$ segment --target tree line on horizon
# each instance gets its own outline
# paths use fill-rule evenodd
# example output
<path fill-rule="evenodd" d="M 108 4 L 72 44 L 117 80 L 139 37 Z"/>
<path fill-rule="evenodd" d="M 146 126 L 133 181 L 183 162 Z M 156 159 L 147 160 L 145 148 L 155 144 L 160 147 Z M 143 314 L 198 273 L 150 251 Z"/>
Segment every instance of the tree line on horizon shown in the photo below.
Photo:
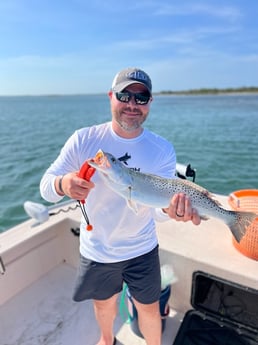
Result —
<path fill-rule="evenodd" d="M 241 87 L 237 88 L 206 88 L 194 89 L 177 91 L 169 90 L 165 90 L 157 93 L 160 94 L 172 94 L 170 95 L 176 94 L 174 95 L 183 94 L 212 94 L 231 93 L 258 93 L 258 87 Z"/>

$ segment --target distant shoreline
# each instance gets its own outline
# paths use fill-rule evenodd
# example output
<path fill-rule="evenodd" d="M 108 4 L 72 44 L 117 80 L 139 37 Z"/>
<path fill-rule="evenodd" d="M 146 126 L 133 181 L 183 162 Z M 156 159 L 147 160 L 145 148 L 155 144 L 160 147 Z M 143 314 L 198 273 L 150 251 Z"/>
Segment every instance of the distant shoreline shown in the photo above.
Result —
<path fill-rule="evenodd" d="M 242 87 L 238 88 L 207 88 L 193 89 L 176 91 L 170 90 L 166 90 L 153 92 L 154 95 L 232 95 L 237 94 L 258 94 L 258 87 Z M 61 94 L 55 93 L 57 94 L 27 94 L 21 95 L 0 95 L 0 97 L 49 97 L 84 96 L 103 95 L 107 93 L 87 93 Z"/>
<path fill-rule="evenodd" d="M 232 94 L 251 94 L 258 93 L 258 87 L 242 87 L 240 88 L 225 88 L 221 89 L 215 88 L 208 88 L 192 89 L 188 90 L 176 91 L 169 90 L 158 92 L 155 94 L 162 95 L 211 95 Z"/>

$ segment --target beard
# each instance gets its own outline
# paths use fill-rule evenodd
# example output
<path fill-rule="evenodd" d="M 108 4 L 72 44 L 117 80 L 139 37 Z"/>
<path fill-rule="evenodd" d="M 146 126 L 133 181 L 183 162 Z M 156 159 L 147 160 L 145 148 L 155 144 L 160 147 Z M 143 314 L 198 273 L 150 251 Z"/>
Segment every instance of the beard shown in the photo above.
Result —
<path fill-rule="evenodd" d="M 113 117 L 116 122 L 124 131 L 128 132 L 132 132 L 140 128 L 146 119 L 148 114 L 149 113 L 144 113 L 137 108 L 132 108 L 128 107 L 121 110 L 119 110 L 113 109 Z M 126 111 L 130 112 L 131 116 L 125 114 Z"/>

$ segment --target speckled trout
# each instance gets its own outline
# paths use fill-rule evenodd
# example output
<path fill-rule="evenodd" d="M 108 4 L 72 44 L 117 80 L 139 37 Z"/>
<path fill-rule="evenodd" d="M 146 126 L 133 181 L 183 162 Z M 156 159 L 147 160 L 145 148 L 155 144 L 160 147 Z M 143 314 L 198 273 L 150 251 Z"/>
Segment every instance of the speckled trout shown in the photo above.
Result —
<path fill-rule="evenodd" d="M 124 163 L 117 159 L 111 154 L 99 150 L 94 159 L 90 160 L 88 164 L 95 168 L 100 174 L 106 185 L 119 195 L 126 199 L 129 207 L 137 213 L 137 204 L 140 204 L 156 208 L 167 208 L 173 195 L 179 193 L 185 193 L 190 198 L 192 206 L 197 210 L 202 219 L 207 219 L 211 217 L 217 218 L 227 224 L 236 240 L 240 242 L 242 237 L 245 235 L 246 229 L 258 215 L 250 212 L 241 212 L 224 209 L 216 199 L 215 201 L 209 191 L 198 185 L 188 180 L 184 180 L 176 178 L 172 179 L 164 178 L 151 174 L 142 173 L 126 167 Z"/>

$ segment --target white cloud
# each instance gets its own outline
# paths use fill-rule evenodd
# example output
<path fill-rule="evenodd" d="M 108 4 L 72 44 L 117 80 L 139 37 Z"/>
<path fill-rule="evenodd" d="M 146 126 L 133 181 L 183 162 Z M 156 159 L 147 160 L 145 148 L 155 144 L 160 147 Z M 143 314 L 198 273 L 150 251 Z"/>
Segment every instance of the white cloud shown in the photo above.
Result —
<path fill-rule="evenodd" d="M 155 13 L 156 15 L 177 16 L 182 16 L 205 15 L 225 19 L 232 21 L 235 21 L 242 17 L 242 13 L 237 7 L 222 5 L 223 6 L 213 5 L 209 5 L 205 3 L 197 3 L 189 2 L 188 4 L 172 5 L 162 5 L 157 9 Z"/>

